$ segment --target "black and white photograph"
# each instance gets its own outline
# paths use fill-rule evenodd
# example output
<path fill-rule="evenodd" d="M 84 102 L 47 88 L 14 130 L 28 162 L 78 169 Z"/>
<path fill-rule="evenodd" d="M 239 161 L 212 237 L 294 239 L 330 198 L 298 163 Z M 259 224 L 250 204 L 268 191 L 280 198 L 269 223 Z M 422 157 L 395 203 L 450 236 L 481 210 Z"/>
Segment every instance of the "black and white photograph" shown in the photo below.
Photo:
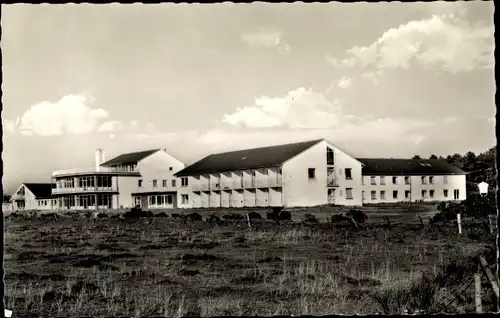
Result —
<path fill-rule="evenodd" d="M 159 3 L 45 4 L 12 3 L 1 6 L 2 106 L 3 278 L 5 317 L 155 317 L 379 315 L 398 315 L 499 313 L 498 216 L 497 202 L 494 1 L 436 1 L 432 2 Z"/>

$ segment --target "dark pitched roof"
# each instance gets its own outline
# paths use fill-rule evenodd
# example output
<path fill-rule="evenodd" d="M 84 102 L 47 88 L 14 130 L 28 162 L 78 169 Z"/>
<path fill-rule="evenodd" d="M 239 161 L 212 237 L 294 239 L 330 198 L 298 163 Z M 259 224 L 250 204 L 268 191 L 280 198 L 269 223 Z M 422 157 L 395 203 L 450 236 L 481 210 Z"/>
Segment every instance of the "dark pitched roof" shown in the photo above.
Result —
<path fill-rule="evenodd" d="M 463 174 L 468 174 L 456 166 L 450 164 L 443 160 L 437 159 L 405 159 L 371 158 L 356 158 L 363 163 L 362 174 L 365 175 L 381 175 L 379 176 L 388 175 L 440 175 Z"/>
<path fill-rule="evenodd" d="M 279 166 L 284 162 L 314 145 L 323 140 L 323 139 L 272 146 L 249 149 L 215 154 L 210 155 L 198 161 L 175 174 L 177 176 L 222 172 L 243 170 Z"/>
<path fill-rule="evenodd" d="M 37 199 L 42 198 L 47 198 L 51 197 L 52 192 L 52 188 L 56 188 L 54 183 L 23 183 L 35 196 Z"/>
<path fill-rule="evenodd" d="M 116 157 L 101 164 L 101 166 L 117 165 L 122 164 L 134 164 L 160 150 L 161 149 L 156 149 L 152 150 L 149 150 L 137 152 L 123 154 Z"/>

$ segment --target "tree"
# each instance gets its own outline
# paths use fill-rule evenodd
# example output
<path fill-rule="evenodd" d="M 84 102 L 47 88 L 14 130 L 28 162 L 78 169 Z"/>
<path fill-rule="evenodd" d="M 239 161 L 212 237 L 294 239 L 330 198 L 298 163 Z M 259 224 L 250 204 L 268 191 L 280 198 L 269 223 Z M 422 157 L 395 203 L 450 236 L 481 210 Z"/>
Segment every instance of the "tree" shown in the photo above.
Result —
<path fill-rule="evenodd" d="M 416 155 L 411 159 L 420 159 L 422 158 L 418 155 Z"/>
<path fill-rule="evenodd" d="M 431 159 L 438 159 L 438 157 L 434 154 L 433 154 L 428 158 Z"/>
<path fill-rule="evenodd" d="M 3 203 L 8 203 L 10 201 L 11 197 L 11 196 L 7 194 L 3 194 Z"/>

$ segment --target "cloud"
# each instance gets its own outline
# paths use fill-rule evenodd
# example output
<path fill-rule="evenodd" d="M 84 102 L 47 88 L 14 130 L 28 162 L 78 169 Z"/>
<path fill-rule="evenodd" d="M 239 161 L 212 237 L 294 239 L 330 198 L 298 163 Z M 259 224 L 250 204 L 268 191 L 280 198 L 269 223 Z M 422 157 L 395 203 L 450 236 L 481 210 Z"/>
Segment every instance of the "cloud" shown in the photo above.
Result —
<path fill-rule="evenodd" d="M 130 126 L 135 127 L 139 126 L 138 125 L 138 122 L 136 120 L 132 120 L 131 122 L 130 120 Z"/>
<path fill-rule="evenodd" d="M 345 77 L 344 77 L 339 80 L 337 86 L 338 84 L 338 87 L 342 88 L 346 88 L 350 86 L 351 86 L 352 80 L 352 79 Z"/>
<path fill-rule="evenodd" d="M 277 48 L 279 52 L 283 54 L 287 54 L 291 49 L 291 47 L 286 40 L 283 40 L 281 32 L 275 31 L 271 31 L 261 30 L 261 31 L 250 33 L 246 33 L 242 35 L 242 41 L 246 43 L 251 46 L 258 47 L 260 46 L 272 48 Z"/>
<path fill-rule="evenodd" d="M 430 18 L 416 21 L 411 21 L 398 27 L 387 30 L 375 41 L 371 44 L 366 46 L 354 47 L 346 51 L 347 57 L 341 60 L 329 56 L 326 61 L 337 68 L 359 68 L 364 71 L 368 67 L 373 71 L 398 68 L 407 69 L 416 64 L 428 69 L 453 73 L 465 72 L 482 68 L 491 68 L 494 64 L 494 25 L 472 24 L 466 21 L 463 16 L 464 12 L 438 15 L 434 15 Z"/>
<path fill-rule="evenodd" d="M 317 136 L 324 135 L 333 135 L 340 139 L 359 140 L 371 140 L 381 143 L 389 143 L 404 139 L 416 143 L 422 141 L 425 135 L 420 132 L 422 128 L 428 127 L 434 123 L 427 120 L 415 118 L 374 118 L 370 116 L 357 117 L 347 113 L 339 100 L 331 102 L 322 94 L 302 88 L 289 92 L 286 96 L 279 98 L 261 97 L 256 99 L 254 105 L 238 108 L 235 112 L 223 115 L 222 122 L 237 128 L 262 129 L 262 128 L 282 130 L 288 134 L 292 131 L 298 131 L 301 135 L 309 133 Z M 207 134 L 203 136 L 208 140 L 225 140 L 222 138 L 218 138 Z M 276 130 L 271 131 L 276 134 Z"/>
<path fill-rule="evenodd" d="M 99 108 L 92 108 L 88 106 L 89 100 L 86 96 L 80 95 L 68 95 L 55 102 L 51 102 L 45 101 L 32 106 L 21 116 L 19 127 L 22 135 L 30 135 L 51 136 L 60 135 L 66 132 L 73 134 L 84 134 L 94 131 L 98 126 L 100 121 L 108 117 L 108 112 Z"/>
<path fill-rule="evenodd" d="M 108 121 L 101 124 L 98 129 L 99 132 L 110 132 L 119 130 L 123 129 L 123 124 L 119 121 L 116 120 L 112 121 Z"/>

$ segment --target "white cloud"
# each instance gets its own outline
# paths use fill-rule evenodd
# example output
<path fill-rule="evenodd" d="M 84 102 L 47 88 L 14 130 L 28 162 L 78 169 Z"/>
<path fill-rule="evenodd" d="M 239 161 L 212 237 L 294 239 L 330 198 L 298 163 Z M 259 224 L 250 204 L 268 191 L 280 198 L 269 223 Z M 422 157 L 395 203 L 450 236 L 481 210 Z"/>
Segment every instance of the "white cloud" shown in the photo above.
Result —
<path fill-rule="evenodd" d="M 350 86 L 351 86 L 352 80 L 351 78 L 343 77 L 338 82 L 338 87 L 342 88 L 346 88 Z"/>
<path fill-rule="evenodd" d="M 119 121 L 116 120 L 112 121 L 108 121 L 101 124 L 98 129 L 99 132 L 110 132 L 119 130 L 123 129 L 123 124 Z"/>
<path fill-rule="evenodd" d="M 250 33 L 246 33 L 242 35 L 242 41 L 252 46 L 261 46 L 273 48 L 277 48 L 279 52 L 283 54 L 287 54 L 291 49 L 291 47 L 287 41 L 282 38 L 281 32 L 275 31 L 263 30 L 259 30 L 261 31 Z"/>
<path fill-rule="evenodd" d="M 416 21 L 411 21 L 396 28 L 389 29 L 370 45 L 352 48 L 346 51 L 348 56 L 342 60 L 327 56 L 327 62 L 338 68 L 347 68 L 358 67 L 362 69 L 369 67 L 379 70 L 399 68 L 408 69 L 413 63 L 417 63 L 425 68 L 438 70 L 453 73 L 464 72 L 479 68 L 491 68 L 494 64 L 493 52 L 494 48 L 494 26 L 481 24 L 472 25 L 462 17 L 463 11 L 457 13 L 434 15 L 430 18 Z"/>
<path fill-rule="evenodd" d="M 420 133 L 414 132 L 432 124 L 429 120 L 406 118 L 395 119 L 389 118 L 355 117 L 345 112 L 340 101 L 330 102 L 324 95 L 302 88 L 287 93 L 286 97 L 278 98 L 261 97 L 256 99 L 254 105 L 239 108 L 233 113 L 224 115 L 222 121 L 234 127 L 257 128 L 274 128 L 285 129 L 287 134 L 293 131 L 303 133 L 307 132 L 318 136 L 323 135 L 333 135 L 340 139 L 344 138 L 362 140 L 373 140 L 379 143 L 396 142 L 402 138 L 413 142 L 421 141 L 424 136 Z M 207 140 L 223 140 L 207 134 L 203 136 Z"/>
<path fill-rule="evenodd" d="M 131 122 L 130 120 L 130 125 L 133 127 L 137 127 L 138 126 L 138 122 L 136 120 L 132 120 Z"/>
<path fill-rule="evenodd" d="M 49 102 L 45 101 L 34 105 L 21 116 L 19 127 L 23 135 L 31 135 L 35 134 L 43 136 L 49 136 L 60 135 L 66 132 L 74 134 L 84 134 L 94 131 L 98 126 L 100 121 L 108 117 L 108 112 L 102 109 L 93 109 L 88 106 L 88 99 L 82 95 L 69 95 L 62 97 L 58 102 Z"/>

